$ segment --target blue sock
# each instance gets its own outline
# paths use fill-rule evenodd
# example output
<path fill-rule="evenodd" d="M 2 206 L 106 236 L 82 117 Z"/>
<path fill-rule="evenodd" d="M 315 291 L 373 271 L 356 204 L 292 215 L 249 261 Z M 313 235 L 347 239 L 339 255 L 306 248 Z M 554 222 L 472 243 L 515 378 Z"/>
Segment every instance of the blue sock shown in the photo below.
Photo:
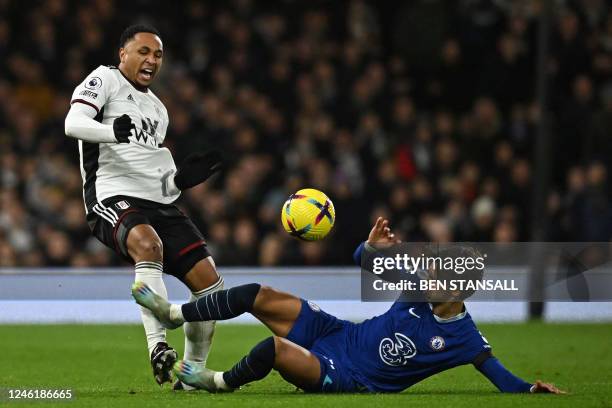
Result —
<path fill-rule="evenodd" d="M 269 337 L 261 342 L 253 348 L 249 354 L 241 359 L 236 365 L 229 370 L 223 373 L 223 378 L 226 384 L 233 388 L 237 388 L 247 383 L 264 378 L 273 368 L 275 357 L 275 352 L 274 337 Z"/>
<path fill-rule="evenodd" d="M 222 320 L 230 319 L 252 310 L 255 299 L 261 286 L 260 284 L 253 283 L 234 287 L 226 290 L 221 290 L 202 297 L 193 302 L 182 305 L 181 309 L 184 319 L 188 322 L 199 321 Z"/>

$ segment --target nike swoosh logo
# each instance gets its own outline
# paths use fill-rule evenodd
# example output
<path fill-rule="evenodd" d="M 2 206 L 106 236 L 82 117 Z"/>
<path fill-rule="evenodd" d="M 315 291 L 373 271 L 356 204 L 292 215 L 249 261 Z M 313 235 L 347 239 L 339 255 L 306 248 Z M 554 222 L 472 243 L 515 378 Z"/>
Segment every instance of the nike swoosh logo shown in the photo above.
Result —
<path fill-rule="evenodd" d="M 417 318 L 421 318 L 420 316 L 415 313 L 414 312 L 414 307 L 413 307 L 409 309 L 409 314 L 410 314 L 415 317 Z"/>

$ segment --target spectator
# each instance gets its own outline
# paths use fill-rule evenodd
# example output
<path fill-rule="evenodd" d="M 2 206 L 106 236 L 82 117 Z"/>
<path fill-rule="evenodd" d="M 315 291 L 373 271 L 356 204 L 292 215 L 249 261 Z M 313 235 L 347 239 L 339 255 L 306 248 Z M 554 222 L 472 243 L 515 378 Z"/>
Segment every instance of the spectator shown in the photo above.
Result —
<path fill-rule="evenodd" d="M 537 21 L 541 10 L 530 2 L 494 1 L 418 2 L 397 7 L 359 0 L 342 3 L 295 2 L 273 9 L 254 1 L 204 4 L 193 0 L 184 8 L 160 7 L 143 11 L 138 2 L 111 1 L 75 4 L 54 0 L 27 7 L 0 1 L 0 261 L 3 266 L 71 265 L 75 267 L 121 265 L 118 258 L 89 238 L 83 212 L 79 165 L 74 142 L 64 136 L 63 125 L 71 90 L 96 63 L 117 63 L 113 39 L 135 18 L 160 24 L 170 59 L 155 90 L 169 107 L 170 123 L 166 142 L 178 162 L 190 152 L 217 146 L 227 154 L 230 166 L 222 175 L 184 194 L 179 203 L 205 233 L 219 265 L 350 264 L 350 248 L 367 234 L 373 216 L 389 215 L 399 237 L 406 240 L 493 240 L 504 242 L 529 239 L 535 165 L 531 156 L 541 109 L 534 99 Z M 549 240 L 609 240 L 611 231 L 609 158 L 612 154 L 612 10 L 601 2 L 566 2 L 556 11 L 548 61 L 552 82 L 549 108 L 553 123 L 554 175 L 548 199 Z M 336 205 L 338 224 L 323 244 L 297 243 L 280 229 L 279 212 L 286 196 L 309 185 L 326 191 Z M 405 14 L 416 24 L 403 24 Z"/>

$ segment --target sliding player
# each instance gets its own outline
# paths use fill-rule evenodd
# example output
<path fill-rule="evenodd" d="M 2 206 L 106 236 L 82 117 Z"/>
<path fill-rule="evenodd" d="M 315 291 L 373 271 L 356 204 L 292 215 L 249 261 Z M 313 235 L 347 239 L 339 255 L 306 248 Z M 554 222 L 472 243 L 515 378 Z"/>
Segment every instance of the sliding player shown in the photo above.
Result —
<path fill-rule="evenodd" d="M 220 157 L 217 153 L 192 154 L 177 169 L 169 150 L 162 145 L 166 136 L 169 120 L 166 108 L 149 88 L 161 69 L 164 53 L 163 45 L 157 30 L 147 25 L 135 25 L 127 28 L 120 37 L 119 66 L 99 66 L 74 91 L 65 124 L 65 134 L 78 140 L 87 221 L 94 236 L 121 256 L 135 265 L 135 280 L 149 284 L 162 297 L 167 298 L 166 288 L 162 279 L 162 272 L 173 275 L 182 281 L 192 292 L 192 301 L 222 288 L 223 280 L 218 274 L 200 231 L 173 203 L 182 191 L 203 182 L 220 168 Z M 177 352 L 167 344 L 165 329 L 148 309 L 142 308 L 141 316 L 145 330 L 154 377 L 158 384 L 171 381 L 172 367 L 177 359 Z M 185 359 L 203 365 L 206 361 L 214 330 L 214 321 L 185 323 Z"/>
<path fill-rule="evenodd" d="M 538 381 L 533 385 L 511 374 L 492 354 L 490 345 L 477 329 L 461 299 L 439 303 L 396 302 L 386 313 L 357 324 L 339 319 L 322 311 L 317 305 L 294 296 L 257 284 L 248 284 L 217 292 L 185 305 L 172 305 L 157 295 L 145 283 L 135 282 L 132 293 L 138 303 L 150 309 L 166 327 L 175 328 L 186 322 L 230 319 L 247 311 L 264 323 L 275 334 L 257 345 L 242 359 L 228 371 L 216 372 L 185 361 L 178 362 L 174 371 L 183 382 L 213 392 L 232 391 L 247 383 L 264 378 L 274 368 L 287 381 L 308 392 L 399 392 L 432 375 L 460 365 L 472 364 L 503 392 L 537 392 L 562 393 L 555 386 Z M 361 245 L 355 253 L 358 261 L 365 245 L 377 245 L 394 243 L 394 238 L 385 219 L 379 218 L 371 231 L 367 242 Z"/>

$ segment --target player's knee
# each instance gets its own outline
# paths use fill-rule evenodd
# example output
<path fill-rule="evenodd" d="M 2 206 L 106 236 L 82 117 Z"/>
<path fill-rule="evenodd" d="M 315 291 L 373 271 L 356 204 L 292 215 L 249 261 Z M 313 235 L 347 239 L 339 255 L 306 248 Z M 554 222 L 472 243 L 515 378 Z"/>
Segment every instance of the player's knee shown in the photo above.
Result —
<path fill-rule="evenodd" d="M 271 336 L 274 343 L 274 368 L 277 370 L 293 365 L 295 362 L 295 356 L 296 346 L 286 339 L 282 337 L 278 336 Z"/>
<path fill-rule="evenodd" d="M 162 241 L 155 237 L 144 237 L 135 241 L 132 249 L 136 253 L 139 258 L 143 260 L 160 261 L 163 259 L 163 246 Z"/>
<path fill-rule="evenodd" d="M 266 301 L 274 298 L 274 296 L 277 292 L 276 290 L 269 286 L 261 285 L 256 295 L 257 302 L 263 305 Z"/>
<path fill-rule="evenodd" d="M 284 353 L 287 349 L 287 346 L 283 338 L 280 337 L 275 335 L 271 336 L 274 342 L 275 358 L 277 359 L 281 359 Z"/>

